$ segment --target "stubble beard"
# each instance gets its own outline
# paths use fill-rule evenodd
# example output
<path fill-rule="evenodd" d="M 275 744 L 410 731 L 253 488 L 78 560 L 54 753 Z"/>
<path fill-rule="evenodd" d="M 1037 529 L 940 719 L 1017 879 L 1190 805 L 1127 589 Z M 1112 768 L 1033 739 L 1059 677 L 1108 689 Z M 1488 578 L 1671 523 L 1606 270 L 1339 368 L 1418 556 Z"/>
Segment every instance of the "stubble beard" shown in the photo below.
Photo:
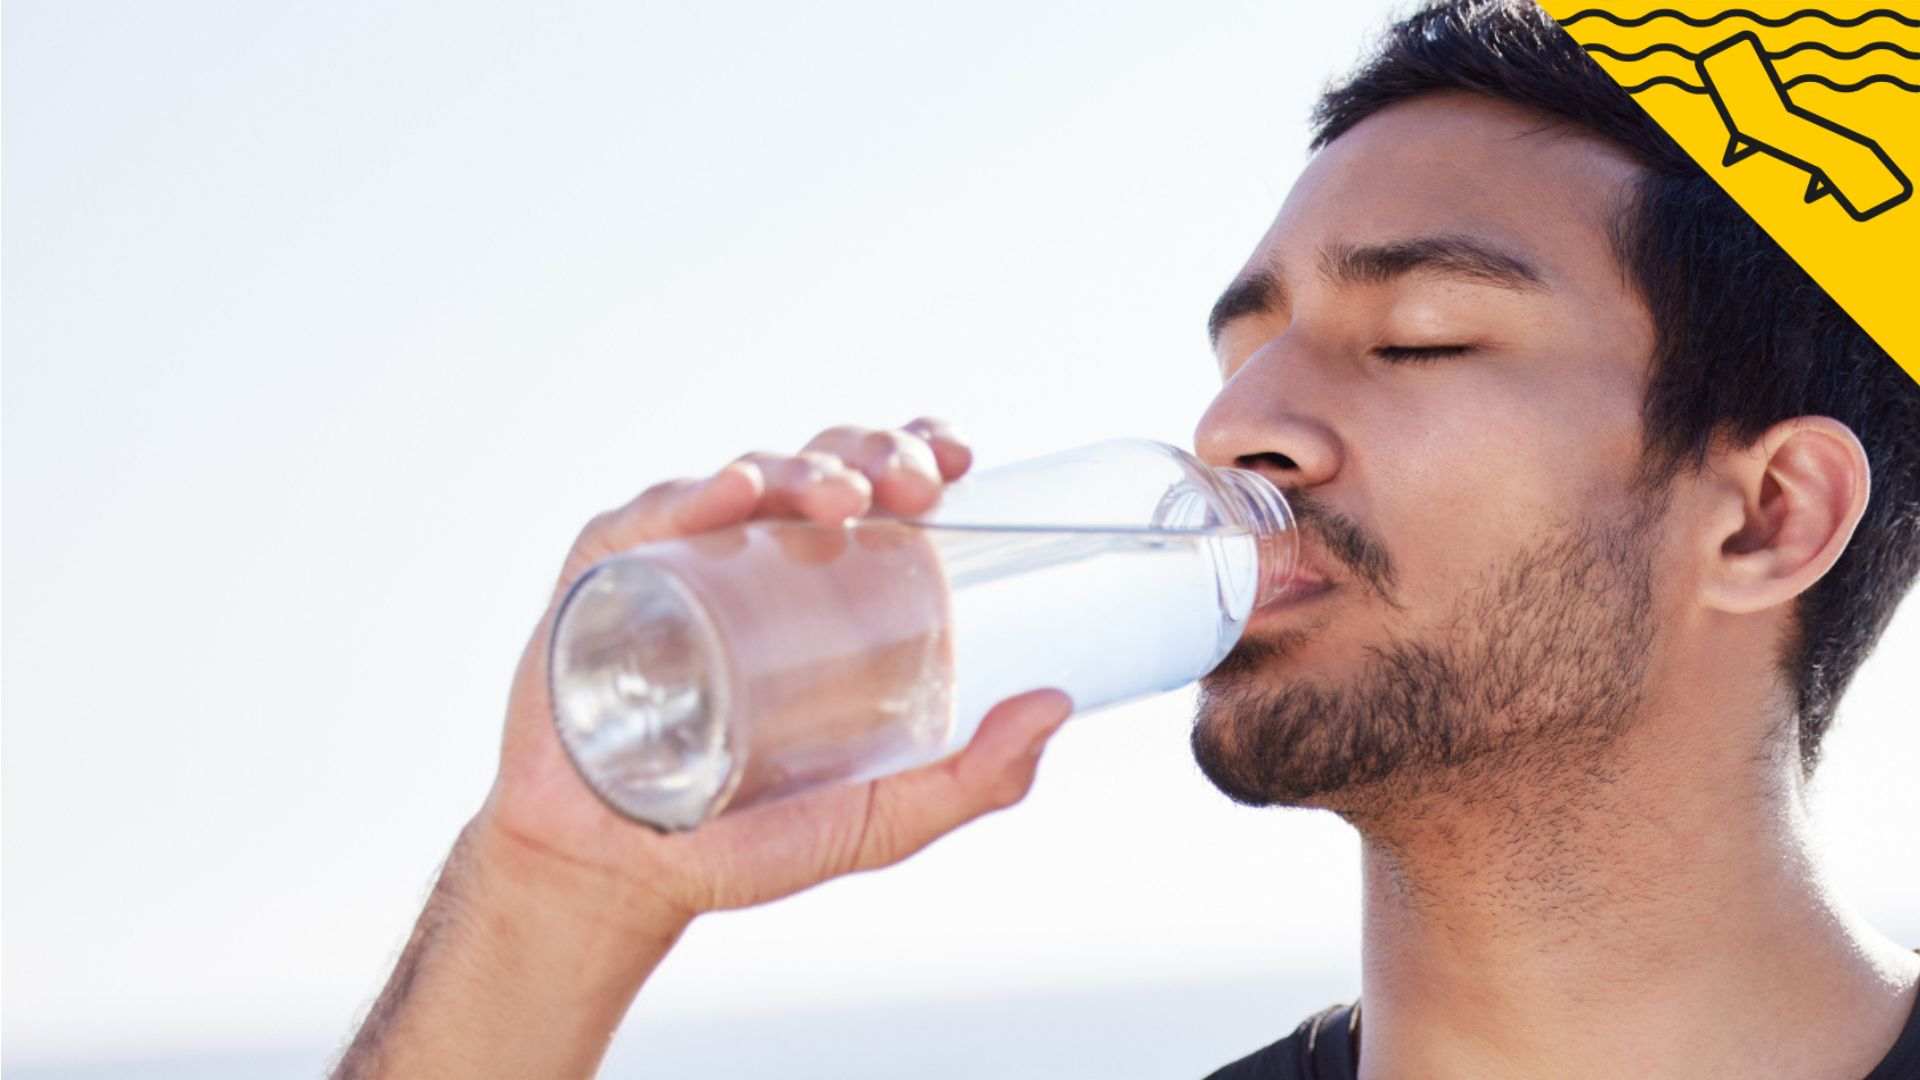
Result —
<path fill-rule="evenodd" d="M 1278 681 L 1269 665 L 1302 644 L 1300 631 L 1242 641 L 1201 683 L 1190 747 L 1203 774 L 1234 802 L 1252 806 L 1318 806 L 1359 821 L 1444 795 L 1465 796 L 1522 783 L 1549 783 L 1556 773 L 1589 769 L 1629 729 L 1638 712 L 1653 645 L 1652 536 L 1665 500 L 1653 500 L 1619 522 L 1591 521 L 1553 532 L 1464 591 L 1442 633 L 1423 640 L 1393 639 L 1371 648 L 1360 673 L 1338 686 L 1314 679 L 1310 671 Z"/>

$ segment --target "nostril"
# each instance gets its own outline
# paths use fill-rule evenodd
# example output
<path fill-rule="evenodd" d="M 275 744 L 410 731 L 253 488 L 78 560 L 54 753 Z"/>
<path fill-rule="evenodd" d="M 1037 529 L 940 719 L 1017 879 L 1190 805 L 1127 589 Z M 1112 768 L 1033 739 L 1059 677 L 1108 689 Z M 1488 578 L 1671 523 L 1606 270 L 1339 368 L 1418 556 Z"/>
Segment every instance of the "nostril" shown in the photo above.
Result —
<path fill-rule="evenodd" d="M 1238 456 L 1234 462 L 1235 466 L 1257 471 L 1263 465 L 1269 468 L 1293 471 L 1299 469 L 1298 463 L 1286 455 L 1276 452 L 1261 452 Z"/>

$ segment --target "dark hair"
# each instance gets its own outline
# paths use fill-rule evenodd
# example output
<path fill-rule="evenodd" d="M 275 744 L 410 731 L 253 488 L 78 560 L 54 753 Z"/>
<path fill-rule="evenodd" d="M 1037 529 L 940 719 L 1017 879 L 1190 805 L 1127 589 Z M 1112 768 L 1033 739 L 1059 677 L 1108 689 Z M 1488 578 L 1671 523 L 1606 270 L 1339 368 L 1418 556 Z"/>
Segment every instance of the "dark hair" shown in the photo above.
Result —
<path fill-rule="evenodd" d="M 1557 116 L 1623 147 L 1645 168 L 1619 211 L 1613 234 L 1616 255 L 1651 312 L 1656 342 L 1643 408 L 1642 485 L 1660 489 L 1687 467 L 1701 468 L 1716 437 L 1746 446 L 1777 421 L 1804 415 L 1827 415 L 1847 425 L 1864 445 L 1872 472 L 1871 497 L 1851 542 L 1829 573 L 1797 599 L 1795 628 L 1778 656 L 1795 689 L 1801 766 L 1811 774 L 1840 696 L 1920 571 L 1920 387 L 1532 0 L 1438 0 L 1389 27 L 1355 72 L 1323 93 L 1312 115 L 1316 151 L 1380 109 L 1442 89 L 1474 92 Z"/>

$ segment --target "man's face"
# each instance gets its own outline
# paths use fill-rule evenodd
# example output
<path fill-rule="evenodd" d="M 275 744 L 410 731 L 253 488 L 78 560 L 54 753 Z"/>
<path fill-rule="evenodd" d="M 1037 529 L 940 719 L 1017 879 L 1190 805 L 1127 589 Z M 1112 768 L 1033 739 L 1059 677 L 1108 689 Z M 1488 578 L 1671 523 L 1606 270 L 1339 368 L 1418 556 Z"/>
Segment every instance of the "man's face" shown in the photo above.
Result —
<path fill-rule="evenodd" d="M 1376 113 L 1316 154 L 1215 315 L 1222 388 L 1196 430 L 1196 452 L 1212 464 L 1257 468 L 1290 494 L 1301 523 L 1306 576 L 1328 584 L 1256 615 L 1237 649 L 1204 680 L 1191 742 L 1202 769 L 1229 796 L 1250 804 L 1306 803 L 1363 813 L 1389 799 L 1574 756 L 1621 731 L 1638 709 L 1656 623 L 1659 501 L 1632 485 L 1643 447 L 1639 413 L 1653 340 L 1651 320 L 1614 253 L 1608 229 L 1638 168 L 1620 151 L 1541 115 L 1470 94 L 1426 95 Z"/>

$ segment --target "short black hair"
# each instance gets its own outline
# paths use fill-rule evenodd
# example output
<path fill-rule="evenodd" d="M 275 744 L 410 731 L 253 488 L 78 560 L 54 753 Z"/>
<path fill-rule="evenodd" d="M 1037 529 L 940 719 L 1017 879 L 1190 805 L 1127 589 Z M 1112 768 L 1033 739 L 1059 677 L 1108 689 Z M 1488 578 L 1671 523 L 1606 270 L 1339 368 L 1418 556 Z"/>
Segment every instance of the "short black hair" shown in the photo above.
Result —
<path fill-rule="evenodd" d="M 1418 96 L 1446 90 L 1468 91 L 1535 109 L 1594 133 L 1626 150 L 1644 170 L 1621 205 L 1613 231 L 1616 256 L 1651 313 L 1656 341 L 1644 400 L 1641 482 L 1648 490 L 1662 488 L 1685 468 L 1700 469 L 1717 437 L 1748 446 L 1773 424 L 1799 415 L 1825 415 L 1848 425 L 1865 447 L 1872 474 L 1871 496 L 1851 542 L 1829 573 L 1797 599 L 1795 629 L 1777 657 L 1796 694 L 1798 746 L 1803 770 L 1810 775 L 1841 695 L 1920 571 L 1920 388 L 1534 0 L 1437 0 L 1390 25 L 1355 71 L 1325 91 L 1314 108 L 1312 148 L 1318 150 L 1381 109 Z"/>

